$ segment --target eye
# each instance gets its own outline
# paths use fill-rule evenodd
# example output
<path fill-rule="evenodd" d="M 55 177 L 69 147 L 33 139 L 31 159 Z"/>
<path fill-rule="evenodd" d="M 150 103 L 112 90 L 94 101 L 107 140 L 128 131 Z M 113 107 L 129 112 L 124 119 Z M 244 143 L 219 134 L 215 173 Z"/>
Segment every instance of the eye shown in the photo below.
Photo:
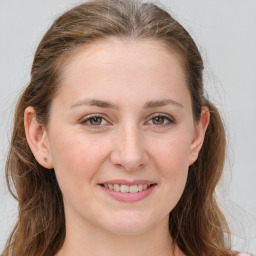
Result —
<path fill-rule="evenodd" d="M 86 116 L 83 120 L 82 118 L 81 124 L 84 125 L 95 128 L 100 128 L 102 126 L 107 124 L 107 122 L 102 116 L 97 114 L 98 115 L 93 114 L 95 115 L 90 115 Z"/>
<path fill-rule="evenodd" d="M 154 126 L 163 127 L 171 125 L 175 123 L 174 119 L 169 115 L 165 114 L 154 114 L 153 116 L 152 114 L 150 121 L 149 119 L 149 124 L 151 121 Z"/>
<path fill-rule="evenodd" d="M 154 117 L 153 116 L 152 121 L 155 125 L 160 125 L 164 124 L 166 118 L 162 116 L 156 116 L 158 117 Z"/>

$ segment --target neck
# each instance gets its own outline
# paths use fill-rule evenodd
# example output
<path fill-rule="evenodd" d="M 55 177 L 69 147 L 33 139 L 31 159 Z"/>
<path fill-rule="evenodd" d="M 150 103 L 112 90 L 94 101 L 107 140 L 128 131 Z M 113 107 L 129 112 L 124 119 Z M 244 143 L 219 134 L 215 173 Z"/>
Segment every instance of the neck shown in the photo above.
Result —
<path fill-rule="evenodd" d="M 66 236 L 64 244 L 62 248 L 56 256 L 67 256 L 69 255 L 84 256 L 88 255 L 93 256 L 111 256 L 116 255 L 129 256 L 127 255 L 139 256 L 143 255 L 152 256 L 158 255 L 165 256 L 184 256 L 178 248 L 179 247 L 173 245 L 173 242 L 168 229 L 168 220 L 165 220 L 149 231 L 139 234 L 113 234 L 106 230 L 103 230 L 88 223 L 84 226 L 79 225 L 75 225 L 75 223 L 66 223 Z"/>

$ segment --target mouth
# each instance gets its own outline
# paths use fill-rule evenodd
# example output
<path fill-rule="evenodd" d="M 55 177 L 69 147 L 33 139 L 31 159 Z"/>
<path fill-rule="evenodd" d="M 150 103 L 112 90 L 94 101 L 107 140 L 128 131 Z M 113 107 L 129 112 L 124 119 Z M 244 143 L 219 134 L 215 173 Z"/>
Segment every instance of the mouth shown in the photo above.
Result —
<path fill-rule="evenodd" d="M 100 184 L 100 186 L 105 187 L 107 189 L 112 190 L 117 192 L 126 193 L 136 193 L 149 189 L 151 187 L 157 185 L 155 184 L 137 184 L 133 185 L 119 184 Z"/>

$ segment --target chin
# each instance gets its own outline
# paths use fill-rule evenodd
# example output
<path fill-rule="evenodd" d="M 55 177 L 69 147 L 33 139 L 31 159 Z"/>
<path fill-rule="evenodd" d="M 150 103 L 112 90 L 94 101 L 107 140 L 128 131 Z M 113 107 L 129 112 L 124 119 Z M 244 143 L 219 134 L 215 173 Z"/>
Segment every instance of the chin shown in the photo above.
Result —
<path fill-rule="evenodd" d="M 154 224 L 154 222 L 149 220 L 146 216 L 142 216 L 141 213 L 139 216 L 135 214 L 131 214 L 121 215 L 121 214 L 118 216 L 113 216 L 111 220 L 106 223 L 110 224 L 108 225 L 107 226 L 105 221 L 105 228 L 112 233 L 120 235 L 134 235 L 143 233 L 148 231 L 153 228 Z"/>
<path fill-rule="evenodd" d="M 129 225 L 115 226 L 110 227 L 112 228 L 108 228 L 108 231 L 112 233 L 112 234 L 121 235 L 138 235 L 144 233 L 148 231 L 149 227 L 148 227 L 141 225 L 140 226 L 136 225 L 131 225 L 127 224 Z"/>

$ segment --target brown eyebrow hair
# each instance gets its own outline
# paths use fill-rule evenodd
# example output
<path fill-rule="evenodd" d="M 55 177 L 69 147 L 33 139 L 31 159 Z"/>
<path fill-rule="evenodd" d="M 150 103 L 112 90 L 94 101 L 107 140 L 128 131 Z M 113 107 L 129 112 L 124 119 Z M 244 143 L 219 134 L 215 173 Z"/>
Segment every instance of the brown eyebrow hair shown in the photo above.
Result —
<path fill-rule="evenodd" d="M 119 106 L 115 104 L 108 101 L 91 98 L 93 99 L 87 99 L 81 100 L 71 106 L 71 108 L 84 105 L 91 106 L 96 106 L 102 108 L 109 108 L 119 110 Z M 165 99 L 163 100 L 147 101 L 144 106 L 143 108 L 146 109 L 154 108 L 159 107 L 165 106 L 170 104 L 173 105 L 180 107 L 182 107 L 184 106 L 180 103 L 174 100 L 170 99 Z"/>

